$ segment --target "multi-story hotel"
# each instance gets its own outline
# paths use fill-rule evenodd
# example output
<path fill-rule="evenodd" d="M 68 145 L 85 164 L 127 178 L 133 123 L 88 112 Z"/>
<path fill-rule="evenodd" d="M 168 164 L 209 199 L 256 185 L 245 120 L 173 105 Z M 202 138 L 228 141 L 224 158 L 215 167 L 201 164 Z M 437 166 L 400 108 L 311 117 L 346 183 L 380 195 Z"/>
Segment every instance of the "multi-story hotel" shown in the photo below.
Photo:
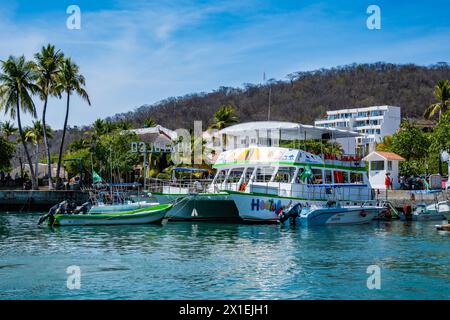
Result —
<path fill-rule="evenodd" d="M 401 118 L 400 107 L 384 105 L 385 106 L 374 106 L 362 108 L 343 109 L 339 110 L 327 111 L 327 119 L 315 120 L 315 126 L 340 129 L 354 131 L 364 135 L 364 137 L 357 137 L 354 142 L 357 150 L 362 153 L 367 153 L 373 147 L 375 143 L 381 142 L 384 136 L 393 134 L 399 129 Z M 353 141 L 340 141 L 345 150 L 347 145 L 353 144 Z"/>

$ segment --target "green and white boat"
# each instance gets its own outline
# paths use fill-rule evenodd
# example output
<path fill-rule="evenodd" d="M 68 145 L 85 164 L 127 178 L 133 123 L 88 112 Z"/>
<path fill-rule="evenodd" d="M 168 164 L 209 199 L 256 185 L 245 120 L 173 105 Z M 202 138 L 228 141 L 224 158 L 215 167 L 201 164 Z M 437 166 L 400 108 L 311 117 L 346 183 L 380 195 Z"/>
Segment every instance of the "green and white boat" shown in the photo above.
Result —
<path fill-rule="evenodd" d="M 244 220 L 254 222 L 277 222 L 281 211 L 298 203 L 308 207 L 312 205 L 322 205 L 331 200 L 339 201 L 344 206 L 359 206 L 373 200 L 373 193 L 368 179 L 364 162 L 360 158 L 347 156 L 338 157 L 331 155 L 323 157 L 298 149 L 292 149 L 276 147 L 249 147 L 226 151 L 220 154 L 214 166 L 218 171 L 213 182 L 214 187 L 230 194 L 238 209 L 240 217 Z"/>
<path fill-rule="evenodd" d="M 83 213 L 82 210 L 74 211 L 65 210 L 64 207 L 59 207 L 52 211 L 52 210 L 45 216 L 40 219 L 39 223 L 41 223 L 48 218 L 49 224 L 53 226 L 70 226 L 93 225 L 113 225 L 136 224 L 160 223 L 164 218 L 166 214 L 171 208 L 173 204 L 160 204 L 133 210 L 102 213 Z"/>
<path fill-rule="evenodd" d="M 154 198 L 161 204 L 170 203 L 174 204 L 172 208 L 167 212 L 166 216 L 167 220 L 176 221 L 240 221 L 238 210 L 233 200 L 229 194 L 225 192 L 219 192 L 218 186 L 214 182 L 217 177 L 213 180 L 197 179 L 193 178 L 193 172 L 206 172 L 206 170 L 194 168 L 174 168 L 173 173 L 174 178 L 176 172 L 184 172 L 189 174 L 190 178 L 185 180 L 177 179 L 172 179 L 172 181 L 166 181 L 154 179 L 154 182 L 151 193 Z"/>

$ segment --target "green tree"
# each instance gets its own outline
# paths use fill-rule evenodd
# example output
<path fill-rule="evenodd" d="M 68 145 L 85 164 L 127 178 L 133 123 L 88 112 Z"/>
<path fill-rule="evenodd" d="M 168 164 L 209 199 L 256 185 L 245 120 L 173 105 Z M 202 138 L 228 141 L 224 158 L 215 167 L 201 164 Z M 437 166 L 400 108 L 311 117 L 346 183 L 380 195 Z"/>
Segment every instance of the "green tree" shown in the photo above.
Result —
<path fill-rule="evenodd" d="M 52 178 L 50 150 L 46 133 L 46 117 L 48 101 L 49 96 L 53 95 L 60 97 L 61 93 L 60 88 L 57 84 L 58 82 L 58 74 L 60 71 L 64 56 L 60 50 L 56 50 L 53 45 L 48 44 L 46 47 L 42 47 L 41 51 L 35 54 L 36 66 L 36 72 L 38 76 L 37 84 L 40 86 L 40 96 L 44 103 L 42 113 L 42 122 L 44 129 L 44 141 L 47 160 L 47 173 L 49 180 L 49 188 L 52 189 L 54 187 Z"/>
<path fill-rule="evenodd" d="M 427 155 L 428 150 L 429 146 L 429 142 L 422 130 L 415 127 L 413 123 L 407 120 L 401 122 L 399 131 L 393 135 L 392 140 L 392 151 L 404 157 L 407 161 L 411 160 L 424 159 Z"/>
<path fill-rule="evenodd" d="M 238 116 L 236 115 L 234 106 L 230 105 L 222 105 L 214 114 L 213 120 L 213 124 L 209 127 L 212 129 L 216 129 L 220 130 L 238 122 L 239 120 Z"/>
<path fill-rule="evenodd" d="M 449 105 L 450 95 L 450 85 L 448 80 L 439 80 L 435 88 L 434 93 L 435 97 L 438 102 L 431 105 L 425 110 L 424 115 L 425 118 L 430 119 L 437 113 L 439 114 L 439 120 L 443 112 L 447 111 Z"/>
<path fill-rule="evenodd" d="M 39 160 L 40 146 L 44 139 L 44 128 L 41 122 L 38 120 L 33 122 L 33 126 L 25 128 L 25 141 L 35 145 L 35 171 L 36 175 L 35 180 L 38 179 Z M 53 133 L 50 126 L 45 127 L 47 137 L 51 139 L 53 137 Z M 36 180 L 36 184 L 39 182 Z"/>
<path fill-rule="evenodd" d="M 18 130 L 14 125 L 13 123 L 9 121 L 6 121 L 1 124 L 1 129 L 0 129 L 4 136 L 8 139 L 18 131 Z"/>
<path fill-rule="evenodd" d="M 29 113 L 36 118 L 36 112 L 35 105 L 32 99 L 32 95 L 38 92 L 40 88 L 35 84 L 36 76 L 33 69 L 35 65 L 31 62 L 26 60 L 24 56 L 16 57 L 11 56 L 5 61 L 1 61 L 2 67 L 2 72 L 0 75 L 0 110 L 3 109 L 5 113 L 9 113 L 11 118 L 17 120 L 19 132 L 25 153 L 30 167 L 30 171 L 32 178 L 32 188 L 37 189 L 35 172 L 32 165 L 31 157 L 26 144 L 24 131 L 22 127 L 21 118 L 21 112 Z"/>
<path fill-rule="evenodd" d="M 443 172 L 442 165 L 440 158 L 441 152 L 444 151 L 450 152 L 450 110 L 441 115 L 440 119 L 437 125 L 433 129 L 431 136 L 430 155 L 433 153 L 439 162 L 439 172 L 442 176 Z"/>
<path fill-rule="evenodd" d="M 84 76 L 80 74 L 79 67 L 69 58 L 63 60 L 61 65 L 61 69 L 57 76 L 56 82 L 59 87 L 59 91 L 64 91 L 66 95 L 66 110 L 62 136 L 59 151 L 56 176 L 58 180 L 60 177 L 60 170 L 62 161 L 62 157 L 67 127 L 69 113 L 70 103 L 70 98 L 72 94 L 76 94 L 88 103 L 88 105 L 91 105 L 90 100 L 88 94 L 85 89 L 85 80 Z"/>
<path fill-rule="evenodd" d="M 0 136 L 0 171 L 4 172 L 6 171 L 10 171 L 11 169 L 11 161 L 13 157 L 15 150 L 15 145 L 6 138 L 2 136 Z"/>

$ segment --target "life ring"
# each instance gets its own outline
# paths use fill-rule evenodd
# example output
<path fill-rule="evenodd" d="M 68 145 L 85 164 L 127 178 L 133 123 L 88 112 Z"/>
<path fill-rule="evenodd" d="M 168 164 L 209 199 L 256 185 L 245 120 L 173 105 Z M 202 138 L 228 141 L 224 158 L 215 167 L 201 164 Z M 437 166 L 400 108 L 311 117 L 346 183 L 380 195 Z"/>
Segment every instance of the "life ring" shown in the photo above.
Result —
<path fill-rule="evenodd" d="M 245 191 L 245 190 L 247 186 L 247 185 L 245 182 L 241 184 L 239 188 L 239 191 Z"/>

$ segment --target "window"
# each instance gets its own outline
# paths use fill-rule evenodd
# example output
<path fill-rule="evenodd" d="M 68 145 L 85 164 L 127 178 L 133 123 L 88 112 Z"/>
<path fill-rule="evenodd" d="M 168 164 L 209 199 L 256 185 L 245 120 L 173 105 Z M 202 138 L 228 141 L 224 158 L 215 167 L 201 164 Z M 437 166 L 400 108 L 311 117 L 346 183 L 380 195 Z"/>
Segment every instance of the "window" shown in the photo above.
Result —
<path fill-rule="evenodd" d="M 388 161 L 388 170 L 391 171 L 392 171 L 392 161 Z"/>
<path fill-rule="evenodd" d="M 313 176 L 312 179 L 312 183 L 315 184 L 322 184 L 323 179 L 322 174 L 322 170 L 320 169 L 312 169 Z"/>
<path fill-rule="evenodd" d="M 349 181 L 348 177 L 348 173 L 343 171 L 335 171 L 333 172 L 334 178 L 334 183 L 348 183 Z"/>
<path fill-rule="evenodd" d="M 248 183 L 254 170 L 254 168 L 252 167 L 248 167 L 245 174 L 243 181 L 244 183 Z"/>
<path fill-rule="evenodd" d="M 332 182 L 332 171 L 330 170 L 325 170 L 325 184 L 331 184 Z"/>
<path fill-rule="evenodd" d="M 236 168 L 232 169 L 228 177 L 227 182 L 230 183 L 235 183 L 239 182 L 240 178 L 242 175 L 244 168 Z"/>
<path fill-rule="evenodd" d="M 256 176 L 254 181 L 257 182 L 269 182 L 274 172 L 275 168 L 273 167 L 263 167 L 257 169 Z"/>
<path fill-rule="evenodd" d="M 291 182 L 294 176 L 296 169 L 295 167 L 280 167 L 277 172 L 274 179 L 274 182 L 278 182 L 289 183 Z"/>
<path fill-rule="evenodd" d="M 350 174 L 350 182 L 353 183 L 362 183 L 363 181 L 363 177 L 362 173 L 352 172 Z"/>
<path fill-rule="evenodd" d="M 371 161 L 370 166 L 371 171 L 380 171 L 384 170 L 384 161 L 382 160 L 380 161 Z"/>
<path fill-rule="evenodd" d="M 215 183 L 218 183 L 219 184 L 224 182 L 225 180 L 226 175 L 227 171 L 228 170 L 220 170 L 217 174 L 215 179 Z"/>

